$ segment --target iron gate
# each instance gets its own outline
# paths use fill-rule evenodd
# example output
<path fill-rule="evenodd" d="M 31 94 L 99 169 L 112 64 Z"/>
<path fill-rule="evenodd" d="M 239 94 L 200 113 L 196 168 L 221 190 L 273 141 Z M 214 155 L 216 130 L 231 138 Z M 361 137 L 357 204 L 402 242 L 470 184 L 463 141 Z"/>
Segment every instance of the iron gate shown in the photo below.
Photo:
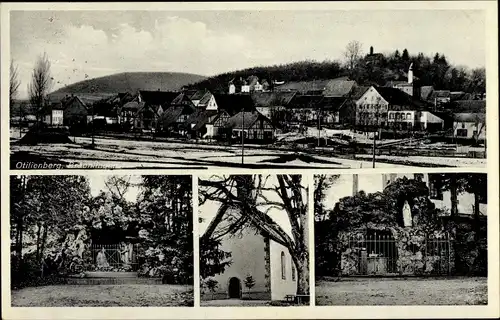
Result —
<path fill-rule="evenodd" d="M 93 265 L 97 267 L 97 257 L 100 251 L 104 248 L 104 253 L 106 257 L 107 262 L 111 268 L 115 268 L 118 269 L 124 267 L 125 265 L 129 265 L 133 271 L 137 270 L 137 260 L 138 244 L 132 244 L 126 249 L 119 244 L 92 244 L 90 251 Z M 128 257 L 124 257 L 126 253 L 123 251 L 128 251 Z M 127 261 L 128 258 L 128 263 L 126 263 Z"/>
<path fill-rule="evenodd" d="M 411 275 L 424 274 L 445 275 L 451 273 L 452 263 L 452 254 L 451 241 L 448 234 L 438 235 L 429 235 L 419 241 L 410 241 L 396 240 L 391 234 L 374 232 L 372 233 L 351 235 L 348 239 L 348 251 L 351 257 L 346 257 L 345 252 L 342 257 L 344 263 L 346 259 L 353 259 L 355 266 L 348 273 L 360 275 Z"/>

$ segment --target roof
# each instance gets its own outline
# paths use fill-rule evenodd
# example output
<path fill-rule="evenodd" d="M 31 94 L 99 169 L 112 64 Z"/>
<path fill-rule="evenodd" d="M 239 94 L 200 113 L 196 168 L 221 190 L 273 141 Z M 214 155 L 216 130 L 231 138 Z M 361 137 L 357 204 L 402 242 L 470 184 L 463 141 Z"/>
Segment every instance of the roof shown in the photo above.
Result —
<path fill-rule="evenodd" d="M 173 106 L 187 106 L 192 108 L 194 112 L 194 106 L 192 102 L 189 97 L 185 94 L 184 93 L 180 93 L 172 100 L 170 104 Z"/>
<path fill-rule="evenodd" d="M 458 101 L 453 101 L 450 106 L 450 108 L 453 112 L 458 113 L 480 113 L 485 114 L 486 112 L 486 101 L 484 100 L 456 100 Z"/>
<path fill-rule="evenodd" d="M 402 109 L 415 110 L 425 110 L 427 106 L 425 102 L 420 101 L 400 90 L 396 88 L 386 87 L 375 87 L 378 93 L 391 105 L 393 110 L 395 109 L 404 110 Z"/>
<path fill-rule="evenodd" d="M 252 99 L 255 106 L 258 107 L 283 106 L 288 105 L 296 93 L 297 92 L 254 92 L 249 95 Z"/>
<path fill-rule="evenodd" d="M 319 107 L 322 100 L 323 100 L 323 96 L 313 95 L 295 95 L 291 101 L 289 105 L 292 108 L 297 108 L 295 109 L 304 108 L 317 108 Z"/>
<path fill-rule="evenodd" d="M 326 87 L 324 91 L 324 96 L 340 97 L 344 97 L 348 95 L 353 89 L 353 88 L 356 84 L 356 82 L 352 80 L 336 79 L 333 80 L 328 82 L 327 81 Z"/>
<path fill-rule="evenodd" d="M 195 112 L 196 110 L 192 105 L 182 104 L 172 104 L 171 106 L 162 113 L 160 122 L 161 121 L 165 127 L 175 122 L 180 116 L 184 114 L 189 115 Z"/>
<path fill-rule="evenodd" d="M 434 90 L 430 95 L 428 98 L 428 99 L 443 98 L 447 98 L 451 96 L 451 92 L 448 90 Z"/>
<path fill-rule="evenodd" d="M 270 122 L 270 120 L 268 119 L 260 113 L 256 111 L 252 112 L 240 112 L 228 119 L 228 121 L 226 125 L 226 127 L 241 129 L 248 129 L 252 127 L 257 120 L 262 119 L 262 120 Z"/>
<path fill-rule="evenodd" d="M 297 91 L 301 92 L 318 91 L 322 91 L 326 89 L 326 86 L 329 80 L 316 80 L 314 81 L 309 81 L 289 82 L 275 87 L 275 90 L 282 91 Z"/>
<path fill-rule="evenodd" d="M 207 105 L 210 100 L 212 96 L 212 93 L 208 91 L 204 92 L 198 103 L 199 106 L 202 106 Z M 192 98 L 191 98 L 192 100 L 194 99 Z"/>
<path fill-rule="evenodd" d="M 143 107 L 145 103 L 143 102 L 139 103 L 134 101 L 130 102 L 129 102 L 124 105 L 123 104 L 122 110 L 126 110 L 137 111 Z"/>
<path fill-rule="evenodd" d="M 161 117 L 161 121 L 165 127 L 175 122 L 180 116 L 183 112 L 184 108 L 183 106 L 171 106 L 163 113 Z"/>
<path fill-rule="evenodd" d="M 147 104 L 154 105 L 159 105 L 170 104 L 174 98 L 176 98 L 179 94 L 179 92 L 163 91 L 139 91 L 143 101 Z"/>
<path fill-rule="evenodd" d="M 420 97 L 422 100 L 426 100 L 428 99 L 430 95 L 433 91 L 434 90 L 432 86 L 422 86 L 420 89 Z"/>
<path fill-rule="evenodd" d="M 355 86 L 352 92 L 351 93 L 351 98 L 354 100 L 359 100 L 362 96 L 370 87 L 368 86 Z"/>
<path fill-rule="evenodd" d="M 236 114 L 242 110 L 249 111 L 254 111 L 255 109 L 254 103 L 250 95 L 240 94 L 214 94 L 215 100 L 219 109 L 224 110 L 228 112 L 231 117 Z"/>
<path fill-rule="evenodd" d="M 327 110 L 336 111 L 343 107 L 345 104 L 350 102 L 351 100 L 347 98 L 343 97 L 324 97 L 320 102 L 320 104 L 323 108 Z"/>
<path fill-rule="evenodd" d="M 219 113 L 215 110 L 208 110 L 198 109 L 185 121 L 186 125 L 195 125 L 190 129 L 197 130 L 201 128 L 206 124 L 209 122 L 210 117 L 218 114 Z"/>
<path fill-rule="evenodd" d="M 409 81 L 395 80 L 390 80 L 392 81 L 388 81 L 385 85 L 385 87 L 405 86 L 413 86 L 413 84 L 409 83 L 407 82 Z"/>
<path fill-rule="evenodd" d="M 197 91 L 193 94 L 190 96 L 191 101 L 192 100 L 201 100 L 201 98 L 208 92 L 204 90 L 199 90 Z"/>
<path fill-rule="evenodd" d="M 485 121 L 486 115 L 483 113 L 457 113 L 453 115 L 454 121 L 459 122 L 480 122 L 484 123 Z"/>

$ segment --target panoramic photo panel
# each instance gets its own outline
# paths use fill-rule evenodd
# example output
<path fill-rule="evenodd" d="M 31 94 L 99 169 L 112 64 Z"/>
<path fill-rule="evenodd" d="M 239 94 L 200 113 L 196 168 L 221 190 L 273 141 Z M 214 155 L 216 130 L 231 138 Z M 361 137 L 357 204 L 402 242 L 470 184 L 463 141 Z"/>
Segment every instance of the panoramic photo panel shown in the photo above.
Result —
<path fill-rule="evenodd" d="M 325 306 L 344 305 L 488 305 L 487 269 L 487 173 L 398 173 L 394 174 L 363 174 L 315 175 L 315 196 L 314 200 L 315 222 L 315 304 Z"/>
<path fill-rule="evenodd" d="M 201 306 L 292 306 L 309 305 L 310 298 L 309 279 L 308 182 L 300 175 L 214 175 L 199 178 L 200 268 L 200 288 Z"/>
<path fill-rule="evenodd" d="M 193 306 L 193 261 L 192 176 L 143 175 L 120 176 L 116 175 L 24 175 L 16 176 L 12 175 L 10 179 L 11 263 L 11 299 L 13 307 L 155 307 Z"/>
<path fill-rule="evenodd" d="M 415 10 L 343 11 L 337 10 L 309 11 L 292 10 L 280 11 L 71 11 L 10 11 L 10 46 L 12 59 L 10 69 L 10 168 L 21 170 L 51 169 L 156 168 L 176 169 L 245 168 L 297 168 L 452 167 L 486 167 L 486 129 L 485 16 L 481 10 Z M 449 36 L 450 25 L 460 37 Z M 405 36 L 394 36 L 394 30 Z"/>

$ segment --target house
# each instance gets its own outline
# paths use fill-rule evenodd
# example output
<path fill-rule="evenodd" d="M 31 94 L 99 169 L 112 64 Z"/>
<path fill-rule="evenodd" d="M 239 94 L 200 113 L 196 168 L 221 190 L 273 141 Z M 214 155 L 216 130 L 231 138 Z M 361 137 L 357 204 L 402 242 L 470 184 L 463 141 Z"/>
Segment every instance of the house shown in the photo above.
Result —
<path fill-rule="evenodd" d="M 59 103 L 52 103 L 46 106 L 41 110 L 42 114 L 42 119 L 43 123 L 44 123 L 51 126 L 62 126 L 64 123 L 64 107 L 61 102 L 57 102 Z"/>
<path fill-rule="evenodd" d="M 118 120 L 121 127 L 126 130 L 132 129 L 137 127 L 137 123 L 136 119 L 139 110 L 143 109 L 145 102 L 129 101 L 119 109 L 119 113 Z"/>
<path fill-rule="evenodd" d="M 225 127 L 231 131 L 231 137 L 234 139 L 241 139 L 242 135 L 247 141 L 264 143 L 267 142 L 272 142 L 275 137 L 275 130 L 270 120 L 258 112 L 256 111 L 250 112 L 242 111 L 228 119 Z"/>
<path fill-rule="evenodd" d="M 356 118 L 355 122 L 356 126 L 368 126 L 383 127 L 387 126 L 388 119 L 387 118 L 387 114 L 389 110 L 389 106 L 390 102 L 386 100 L 393 100 L 388 98 L 388 90 L 384 91 L 381 87 L 376 87 L 372 86 L 355 102 L 356 108 Z M 383 88 L 385 89 L 390 89 L 395 96 L 401 96 L 403 93 L 397 89 L 391 88 Z M 381 92 L 387 93 L 385 99 L 382 95 Z"/>
<path fill-rule="evenodd" d="M 366 65 L 377 66 L 378 66 L 384 63 L 385 58 L 383 54 L 381 53 L 375 53 L 374 50 L 373 46 L 370 46 L 370 50 L 368 54 L 365 56 L 364 61 Z"/>
<path fill-rule="evenodd" d="M 318 121 L 318 116 L 317 116 L 321 109 L 321 103 L 323 100 L 323 95 L 310 95 L 296 94 L 292 99 L 289 104 L 284 120 L 288 124 L 313 125 L 317 125 Z"/>
<path fill-rule="evenodd" d="M 249 112 L 255 111 L 254 104 L 250 95 L 242 94 L 215 94 L 207 93 L 200 101 L 197 108 L 197 112 L 192 114 L 186 123 L 190 126 L 191 134 L 198 137 L 205 138 L 220 138 L 229 139 L 231 135 L 230 129 L 226 128 L 227 120 L 242 110 Z"/>
<path fill-rule="evenodd" d="M 253 92 L 250 96 L 255 106 L 256 110 L 265 116 L 271 119 L 273 118 L 272 114 L 277 111 L 282 109 L 286 109 L 293 98 L 297 92 Z"/>
<path fill-rule="evenodd" d="M 449 103 L 451 100 L 451 91 L 449 90 L 434 90 L 429 96 L 427 100 L 432 103 L 433 103 L 436 108 L 442 107 L 445 104 Z"/>
<path fill-rule="evenodd" d="M 221 273 L 216 275 L 210 279 L 217 281 L 218 285 L 213 292 L 202 292 L 201 300 L 214 299 L 245 299 L 268 300 L 285 300 L 287 295 L 295 295 L 297 288 L 297 276 L 296 267 L 287 248 L 269 238 L 275 231 L 270 228 L 267 232 L 261 231 L 259 232 L 249 226 L 245 227 L 236 235 L 228 234 L 224 231 L 228 226 L 231 218 L 238 219 L 240 209 L 232 208 L 224 212 L 225 217 L 220 218 L 216 216 L 212 219 L 203 236 L 221 241 L 220 249 L 231 254 L 231 264 Z M 246 277 L 252 277 L 255 285 L 251 288 L 246 288 L 245 281 Z"/>
<path fill-rule="evenodd" d="M 460 101 L 456 101 L 451 103 L 450 107 L 453 112 L 453 136 L 459 138 L 463 138 L 479 140 L 486 140 L 486 100 L 462 100 Z"/>
<path fill-rule="evenodd" d="M 137 111 L 136 118 L 136 128 L 146 130 L 159 129 L 158 126 L 161 126 L 160 118 L 161 118 L 164 111 L 179 94 L 178 92 L 162 91 L 139 91 L 138 98 L 139 103 L 144 102 L 141 106 Z"/>
<path fill-rule="evenodd" d="M 214 128 L 213 124 L 219 113 L 217 110 L 209 110 L 197 108 L 196 111 L 189 116 L 184 123 L 187 130 L 191 133 L 191 137 L 196 139 L 201 138 L 211 138 L 216 135 L 213 129 Z"/>
<path fill-rule="evenodd" d="M 431 131 L 442 130 L 444 126 L 444 120 L 430 111 L 426 103 L 412 97 L 399 89 L 387 87 L 370 87 L 356 103 L 356 124 L 359 126 L 365 126 L 388 127 L 401 130 L 422 130 Z"/>
<path fill-rule="evenodd" d="M 320 101 L 321 109 L 321 125 L 335 125 L 340 124 L 347 125 L 354 124 L 355 118 L 355 105 L 352 99 L 343 97 L 325 97 Z"/>
<path fill-rule="evenodd" d="M 190 98 L 194 106 L 198 106 L 200 102 L 205 95 L 209 94 L 210 93 L 206 90 L 199 90 L 194 93 L 194 94 L 190 96 Z"/>
<path fill-rule="evenodd" d="M 164 132 L 176 134 L 183 136 L 189 133 L 186 127 L 186 120 L 196 111 L 196 107 L 193 104 L 188 96 L 184 93 L 180 93 L 170 104 L 170 106 L 163 112 L 161 117 L 159 121 L 161 127 Z"/>

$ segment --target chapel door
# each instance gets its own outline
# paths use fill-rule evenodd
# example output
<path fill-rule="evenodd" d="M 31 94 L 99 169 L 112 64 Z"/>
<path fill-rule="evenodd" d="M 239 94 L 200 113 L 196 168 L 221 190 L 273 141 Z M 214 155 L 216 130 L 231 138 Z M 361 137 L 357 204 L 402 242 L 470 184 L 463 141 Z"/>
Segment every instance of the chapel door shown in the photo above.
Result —
<path fill-rule="evenodd" d="M 229 289 L 228 287 L 229 294 L 229 298 L 234 299 L 241 299 L 241 282 L 238 278 L 234 277 L 230 279 L 229 284 Z"/>

